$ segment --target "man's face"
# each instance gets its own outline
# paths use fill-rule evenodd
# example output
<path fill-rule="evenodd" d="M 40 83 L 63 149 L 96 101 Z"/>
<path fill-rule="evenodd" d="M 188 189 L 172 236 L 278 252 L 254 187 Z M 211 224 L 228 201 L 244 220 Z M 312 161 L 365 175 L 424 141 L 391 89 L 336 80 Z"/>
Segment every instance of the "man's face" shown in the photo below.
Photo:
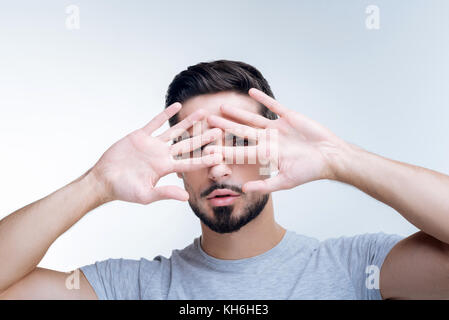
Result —
<path fill-rule="evenodd" d="M 267 177 L 260 174 L 261 164 L 229 164 L 224 162 L 221 164 L 180 175 L 183 179 L 185 188 L 189 195 L 189 203 L 192 209 L 202 222 L 212 230 L 219 233 L 227 233 L 236 231 L 256 217 L 264 208 L 270 196 L 257 193 L 243 193 L 241 186 L 248 181 L 265 179 Z M 233 92 L 221 92 L 213 94 L 200 95 L 187 100 L 178 114 L 179 121 L 199 109 L 205 109 L 208 114 L 223 116 L 220 111 L 220 105 L 231 105 L 255 113 L 259 113 L 260 105 L 248 96 Z M 231 133 L 224 131 L 222 145 L 243 145 L 256 143 L 246 140 L 233 138 Z M 201 122 L 201 132 L 211 129 L 206 120 Z M 196 129 L 189 128 L 189 136 L 196 135 Z"/>

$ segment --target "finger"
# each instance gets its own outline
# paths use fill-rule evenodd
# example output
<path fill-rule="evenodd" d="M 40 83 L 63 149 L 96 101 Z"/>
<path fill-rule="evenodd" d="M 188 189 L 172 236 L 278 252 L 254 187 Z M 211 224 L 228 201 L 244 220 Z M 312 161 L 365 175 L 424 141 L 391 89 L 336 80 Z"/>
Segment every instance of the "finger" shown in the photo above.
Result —
<path fill-rule="evenodd" d="M 257 140 L 257 129 L 241 124 L 231 121 L 219 116 L 212 115 L 207 118 L 208 123 L 213 127 L 217 127 L 222 129 L 227 132 L 229 132 L 239 137 L 246 137 L 255 141 Z"/>
<path fill-rule="evenodd" d="M 160 200 L 171 199 L 183 201 L 187 201 L 189 199 L 189 195 L 186 190 L 183 189 L 177 186 L 161 186 L 153 189 L 151 197 L 152 197 L 151 202 Z"/>
<path fill-rule="evenodd" d="M 282 117 L 282 116 L 286 116 L 289 111 L 288 109 L 284 107 L 278 102 L 274 99 L 258 89 L 252 88 L 249 91 L 249 95 L 254 99 L 259 102 L 278 115 Z"/>
<path fill-rule="evenodd" d="M 142 128 L 144 132 L 145 132 L 149 135 L 150 135 L 156 130 L 161 127 L 164 123 L 174 115 L 180 110 L 182 106 L 179 102 L 175 102 L 155 117 L 146 125 Z"/>
<path fill-rule="evenodd" d="M 232 106 L 222 105 L 221 108 L 221 112 L 226 115 L 242 123 L 245 123 L 257 127 L 262 128 L 266 128 L 269 124 L 270 120 L 260 115 Z"/>
<path fill-rule="evenodd" d="M 161 140 L 168 141 L 173 140 L 184 134 L 187 134 L 187 130 L 191 127 L 197 122 L 205 118 L 209 113 L 204 109 L 199 109 L 181 121 L 158 136 Z"/>
<path fill-rule="evenodd" d="M 250 181 L 244 184 L 242 188 L 243 192 L 254 192 L 252 191 L 260 192 L 265 194 L 284 189 L 287 189 L 286 181 L 282 175 L 276 175 L 278 176 L 268 178 L 264 180 Z"/>
<path fill-rule="evenodd" d="M 221 153 L 223 156 L 225 164 L 256 164 L 261 159 L 257 149 L 258 147 L 257 145 L 253 146 L 225 146 L 212 145 L 204 147 L 203 154 L 216 153 Z"/>
<path fill-rule="evenodd" d="M 207 131 L 203 134 L 181 141 L 172 145 L 170 148 L 171 155 L 176 156 L 183 155 L 181 154 L 189 153 L 205 145 L 214 141 L 222 138 L 222 130 L 219 128 L 214 128 Z"/>
<path fill-rule="evenodd" d="M 215 165 L 222 163 L 223 159 L 222 154 L 218 153 L 213 153 L 201 157 L 193 158 L 189 159 L 173 160 L 173 165 L 172 172 L 185 172 L 197 170 Z"/>

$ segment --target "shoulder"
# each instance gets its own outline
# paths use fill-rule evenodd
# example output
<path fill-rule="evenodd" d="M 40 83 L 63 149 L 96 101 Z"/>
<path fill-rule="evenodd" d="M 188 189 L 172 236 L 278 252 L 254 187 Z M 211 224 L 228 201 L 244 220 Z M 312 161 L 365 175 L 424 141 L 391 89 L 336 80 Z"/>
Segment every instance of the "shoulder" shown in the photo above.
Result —
<path fill-rule="evenodd" d="M 404 236 L 396 234 L 389 234 L 382 232 L 351 235 L 345 235 L 319 240 L 315 238 L 291 232 L 293 241 L 291 241 L 291 247 L 298 251 L 314 257 L 321 263 L 331 263 L 334 265 L 353 267 L 358 264 L 364 265 L 371 264 L 381 264 L 387 254 Z"/>
<path fill-rule="evenodd" d="M 382 232 L 377 232 L 375 233 L 368 233 L 352 235 L 349 236 L 347 235 L 336 237 L 329 238 L 324 240 L 320 242 L 320 247 L 329 248 L 335 250 L 366 250 L 376 248 L 385 248 L 395 244 L 399 241 L 405 237 L 397 234 L 389 234 Z"/>

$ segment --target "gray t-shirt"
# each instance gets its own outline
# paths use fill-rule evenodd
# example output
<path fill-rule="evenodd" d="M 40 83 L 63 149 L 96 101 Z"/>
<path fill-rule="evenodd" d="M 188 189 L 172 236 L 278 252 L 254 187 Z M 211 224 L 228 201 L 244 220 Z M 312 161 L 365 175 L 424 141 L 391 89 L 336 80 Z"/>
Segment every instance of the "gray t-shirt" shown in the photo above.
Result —
<path fill-rule="evenodd" d="M 173 250 L 170 258 L 159 255 L 152 260 L 109 259 L 80 267 L 95 291 L 99 299 L 222 299 L 248 300 L 271 299 L 381 299 L 376 278 L 386 256 L 393 246 L 404 237 L 395 234 L 369 233 L 347 237 L 332 238 L 322 241 L 287 230 L 283 238 L 275 247 L 257 256 L 236 260 L 225 260 L 214 258 L 203 251 L 200 244 L 200 236 L 194 239 L 193 243 L 181 250 Z"/>

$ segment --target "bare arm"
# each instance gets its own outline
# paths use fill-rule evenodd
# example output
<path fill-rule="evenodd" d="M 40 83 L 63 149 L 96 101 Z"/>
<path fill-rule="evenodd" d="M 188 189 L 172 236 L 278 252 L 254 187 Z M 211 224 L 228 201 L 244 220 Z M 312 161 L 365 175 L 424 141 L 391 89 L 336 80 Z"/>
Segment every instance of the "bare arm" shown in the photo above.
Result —
<path fill-rule="evenodd" d="M 354 186 L 398 211 L 402 216 L 422 231 L 445 243 L 449 243 L 449 176 L 432 170 L 393 160 L 374 154 L 352 145 L 349 149 L 338 156 L 338 168 L 336 172 L 336 179 Z"/>
<path fill-rule="evenodd" d="M 336 179 L 354 186 L 380 201 L 392 207 L 411 223 L 421 230 L 413 235 L 399 242 L 391 251 L 386 258 L 381 270 L 380 287 L 383 298 L 390 299 L 411 299 L 418 298 L 449 299 L 449 176 L 432 170 L 385 158 L 352 145 L 348 150 L 337 155 Z"/>
<path fill-rule="evenodd" d="M 89 171 L 81 177 L 44 198 L 16 211 L 0 221 L 0 293 L 24 277 L 28 279 L 22 281 L 22 285 L 12 290 L 0 298 L 16 295 L 12 293 L 19 293 L 25 284 L 32 282 L 37 284 L 35 280 L 42 275 L 49 279 L 54 275 L 54 282 L 61 285 L 54 286 L 59 290 L 38 290 L 38 292 L 52 293 L 56 297 L 62 294 L 67 296 L 71 292 L 65 289 L 65 282 L 68 274 L 61 272 L 46 270 L 35 271 L 37 265 L 53 242 L 88 212 L 97 207 L 106 201 L 104 190 L 101 186 L 92 176 Z M 86 286 L 87 282 L 83 281 L 81 285 L 86 289 L 81 291 L 86 294 L 86 298 L 92 297 L 92 289 Z M 76 290 L 72 290 L 76 294 L 81 294 Z M 31 273 L 30 277 L 25 277 Z"/>
<path fill-rule="evenodd" d="M 0 294 L 0 300 L 29 300 L 33 299 L 46 300 L 96 300 L 98 298 L 94 290 L 84 275 L 81 270 L 77 269 L 69 273 L 60 272 L 48 269 L 36 267 L 34 270 Z M 69 283 L 71 280 L 71 276 L 77 276 L 76 285 Z"/>
<path fill-rule="evenodd" d="M 190 171 L 216 164 L 222 160 L 221 154 L 209 154 L 193 159 L 174 160 L 175 156 L 181 153 L 189 152 L 221 136 L 221 129 L 212 129 L 196 137 L 169 146 L 168 143 L 182 131 L 187 130 L 194 122 L 203 119 L 206 114 L 200 110 L 158 136 L 152 137 L 153 132 L 180 110 L 181 105 L 176 103 L 163 111 L 144 127 L 131 133 L 110 147 L 93 167 L 81 177 L 46 197 L 12 213 L 0 221 L 0 299 L 42 298 L 69 299 L 89 299 L 97 297 L 83 274 L 79 271 L 80 283 L 80 290 L 70 290 L 66 285 L 69 274 L 36 267 L 54 241 L 87 213 L 97 207 L 109 201 L 118 200 L 145 204 L 164 199 L 188 200 L 189 195 L 185 190 L 177 186 L 156 186 L 159 179 L 169 173 Z"/>

